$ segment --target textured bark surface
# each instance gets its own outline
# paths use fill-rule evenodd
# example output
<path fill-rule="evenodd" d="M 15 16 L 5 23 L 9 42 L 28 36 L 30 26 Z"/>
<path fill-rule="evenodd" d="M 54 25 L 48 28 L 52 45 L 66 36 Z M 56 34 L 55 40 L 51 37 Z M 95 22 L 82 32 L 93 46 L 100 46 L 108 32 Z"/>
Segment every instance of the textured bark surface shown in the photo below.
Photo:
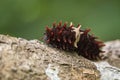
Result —
<path fill-rule="evenodd" d="M 103 49 L 105 52 L 104 54 L 103 52 L 103 57 L 109 64 L 118 68 L 120 68 L 120 40 L 116 40 L 114 41 L 110 41 L 105 43 L 105 45 L 107 46 L 103 47 Z"/>
<path fill-rule="evenodd" d="M 56 49 L 50 47 L 37 40 L 31 40 L 29 41 L 25 39 L 12 37 L 11 36 L 1 35 L 0 36 L 0 80 L 100 80 L 100 74 L 95 65 L 90 61 L 80 56 L 77 56 L 76 53 L 72 53 L 66 52 Z"/>
<path fill-rule="evenodd" d="M 104 60 L 104 61 L 97 62 L 94 64 L 98 67 L 97 68 L 100 72 L 101 76 L 101 80 L 120 80 L 120 40 L 113 40 L 115 41 L 110 41 L 105 43 L 105 45 L 107 46 L 103 47 L 103 50 L 106 52 L 102 54 L 102 56 Z"/>

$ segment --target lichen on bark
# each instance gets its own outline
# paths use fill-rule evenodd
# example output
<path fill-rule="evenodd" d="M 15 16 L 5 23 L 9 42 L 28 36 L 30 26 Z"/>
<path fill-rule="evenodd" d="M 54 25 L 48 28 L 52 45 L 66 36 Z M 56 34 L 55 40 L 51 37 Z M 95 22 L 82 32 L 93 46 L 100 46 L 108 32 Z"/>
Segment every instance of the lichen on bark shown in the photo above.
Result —
<path fill-rule="evenodd" d="M 7 35 L 0 35 L 0 80 L 14 80 L 12 79 L 21 80 L 47 80 L 52 79 L 51 77 L 47 75 L 46 71 L 48 68 L 50 64 L 51 66 L 51 68 L 49 69 L 53 70 L 53 72 L 57 69 L 58 69 L 58 73 L 53 76 L 56 76 L 57 74 L 58 79 L 63 80 L 100 80 L 100 74 L 95 65 L 90 61 L 80 56 L 76 55 L 76 53 L 64 52 L 64 51 L 53 48 L 50 47 L 45 44 L 44 43 L 37 40 L 28 40 L 21 38 L 12 37 Z"/>

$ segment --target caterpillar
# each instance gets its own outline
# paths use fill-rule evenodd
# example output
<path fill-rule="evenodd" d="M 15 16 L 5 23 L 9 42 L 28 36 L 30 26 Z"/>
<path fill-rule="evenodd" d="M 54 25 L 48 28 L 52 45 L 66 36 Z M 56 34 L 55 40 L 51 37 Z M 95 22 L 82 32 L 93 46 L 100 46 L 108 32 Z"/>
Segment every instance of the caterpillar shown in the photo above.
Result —
<path fill-rule="evenodd" d="M 92 34 L 89 34 L 90 30 L 91 29 L 81 29 L 81 25 L 79 23 L 77 27 L 74 27 L 74 26 L 71 21 L 70 25 L 66 24 L 68 23 L 64 23 L 62 26 L 62 22 L 57 23 L 59 24 L 53 23 L 52 28 L 49 28 L 47 25 L 45 33 L 45 37 L 44 39 L 46 43 L 52 45 L 52 46 L 63 50 L 72 52 L 72 51 L 77 53 L 77 54 L 82 56 L 90 60 L 96 61 L 94 60 L 99 60 L 101 59 L 100 54 L 101 53 L 105 52 L 100 49 L 104 46 L 105 46 L 103 42 L 98 40 L 97 41 L 98 37 L 96 37 Z"/>

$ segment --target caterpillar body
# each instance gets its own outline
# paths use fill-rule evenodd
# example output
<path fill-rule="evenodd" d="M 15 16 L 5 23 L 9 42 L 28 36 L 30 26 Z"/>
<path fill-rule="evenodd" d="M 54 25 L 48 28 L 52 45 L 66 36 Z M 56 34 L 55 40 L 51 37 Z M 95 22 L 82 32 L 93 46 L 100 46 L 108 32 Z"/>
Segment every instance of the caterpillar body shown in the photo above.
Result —
<path fill-rule="evenodd" d="M 73 27 L 75 26 L 71 23 L 70 24 L 68 27 L 67 23 L 64 23 L 62 26 L 62 22 L 60 22 L 56 25 L 57 24 L 53 23 L 53 27 L 52 28 L 46 27 L 45 36 L 45 42 L 48 44 L 52 45 L 52 46 L 57 48 L 60 49 L 67 51 L 71 51 L 69 52 L 73 51 L 78 53 L 77 54 L 82 56 L 90 60 L 97 60 L 101 59 L 100 57 L 100 53 L 101 53 L 105 52 L 100 49 L 104 46 L 104 43 L 101 41 L 96 40 L 99 39 L 93 35 L 89 34 L 90 30 L 91 29 L 84 29 L 86 30 L 81 29 L 81 25 L 77 24 L 79 25 L 77 27 Z"/>

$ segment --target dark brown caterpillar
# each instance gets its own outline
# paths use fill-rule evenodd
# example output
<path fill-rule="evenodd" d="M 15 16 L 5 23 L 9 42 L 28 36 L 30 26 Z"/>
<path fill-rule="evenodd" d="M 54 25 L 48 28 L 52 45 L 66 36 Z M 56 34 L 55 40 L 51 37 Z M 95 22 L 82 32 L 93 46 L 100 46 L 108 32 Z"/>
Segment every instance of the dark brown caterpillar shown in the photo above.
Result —
<path fill-rule="evenodd" d="M 56 25 L 55 23 L 54 23 L 52 28 L 50 28 L 46 27 L 45 37 L 45 41 L 47 44 L 51 44 L 54 48 L 55 47 L 59 49 L 62 49 L 66 51 L 74 51 L 78 53 L 78 55 L 80 55 L 90 60 L 96 60 L 100 59 L 100 53 L 105 51 L 101 51 L 101 47 L 105 46 L 104 45 L 103 42 L 95 40 L 98 38 L 93 36 L 94 35 L 89 34 L 90 29 L 81 30 L 83 29 L 81 29 L 81 25 L 78 25 L 76 29 L 76 27 L 73 27 L 75 26 L 71 23 L 68 27 L 67 23 L 64 23 L 64 25 L 62 25 L 62 22 L 58 22 L 60 23 Z"/>

